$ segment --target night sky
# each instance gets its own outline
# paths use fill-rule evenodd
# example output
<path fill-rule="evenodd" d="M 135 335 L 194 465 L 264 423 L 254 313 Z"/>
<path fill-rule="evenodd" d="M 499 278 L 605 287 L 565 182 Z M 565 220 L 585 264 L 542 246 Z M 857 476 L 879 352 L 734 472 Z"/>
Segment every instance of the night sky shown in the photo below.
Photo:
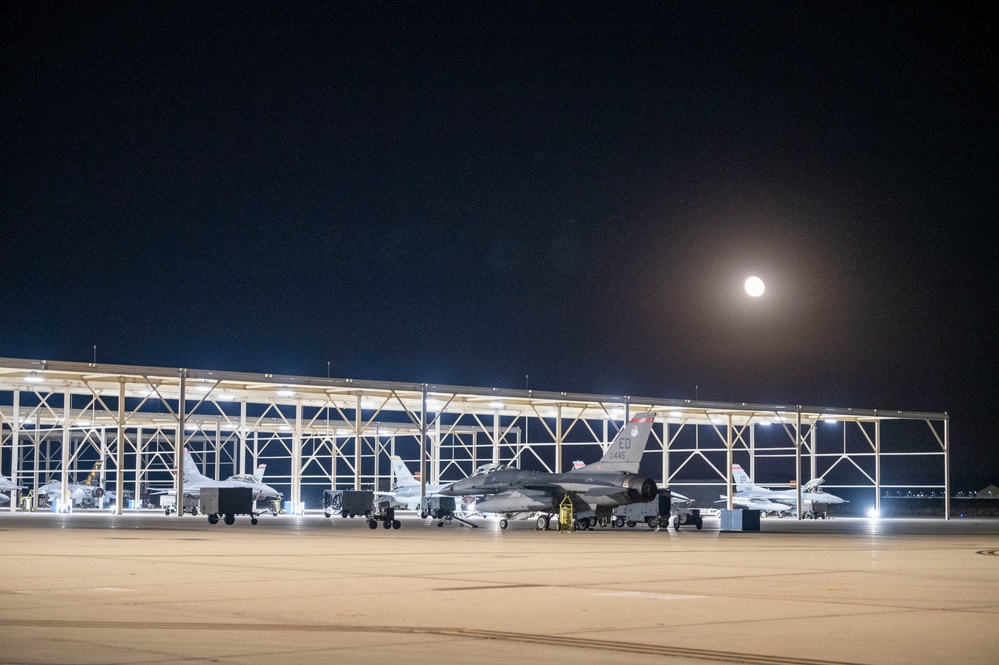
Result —
<path fill-rule="evenodd" d="M 999 483 L 996 407 L 997 285 L 997 23 L 993 12 L 968 4 L 814 2 L 556 3 L 22 3 L 0 5 L 0 356 L 57 360 L 98 362 L 312 375 L 343 377 L 501 387 L 537 389 L 687 398 L 744 402 L 937 411 L 951 413 L 955 490 Z M 747 298 L 741 283 L 754 273 L 768 284 L 761 300 Z"/>

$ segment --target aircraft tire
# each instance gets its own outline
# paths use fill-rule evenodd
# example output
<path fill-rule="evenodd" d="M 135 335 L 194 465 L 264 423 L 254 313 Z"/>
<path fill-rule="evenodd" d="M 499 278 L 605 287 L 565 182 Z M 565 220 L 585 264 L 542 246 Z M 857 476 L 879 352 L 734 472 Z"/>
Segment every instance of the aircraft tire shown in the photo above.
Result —
<path fill-rule="evenodd" d="M 536 524 L 537 530 L 548 530 L 549 526 L 549 521 L 547 516 L 542 515 L 537 518 Z"/>
<path fill-rule="evenodd" d="M 508 526 L 508 521 L 506 518 L 502 518 L 499 522 L 499 525 L 501 530 L 505 530 Z"/>

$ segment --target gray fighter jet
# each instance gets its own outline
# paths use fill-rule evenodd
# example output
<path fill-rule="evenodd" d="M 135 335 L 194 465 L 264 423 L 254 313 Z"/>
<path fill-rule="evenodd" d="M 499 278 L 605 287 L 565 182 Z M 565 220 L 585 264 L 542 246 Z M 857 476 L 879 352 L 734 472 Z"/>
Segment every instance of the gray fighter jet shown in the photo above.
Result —
<path fill-rule="evenodd" d="M 477 496 L 476 509 L 482 512 L 501 514 L 500 527 L 506 528 L 511 517 L 518 513 L 540 512 L 537 523 L 538 528 L 547 530 L 552 515 L 558 511 L 565 496 L 572 502 L 578 527 L 591 528 L 602 518 L 610 518 L 614 507 L 625 504 L 650 501 L 658 493 L 655 481 L 638 475 L 639 467 L 653 424 L 654 413 L 640 413 L 621 429 L 600 461 L 562 473 L 551 473 L 505 468 L 485 468 L 442 489 L 440 494 L 454 496 Z"/>

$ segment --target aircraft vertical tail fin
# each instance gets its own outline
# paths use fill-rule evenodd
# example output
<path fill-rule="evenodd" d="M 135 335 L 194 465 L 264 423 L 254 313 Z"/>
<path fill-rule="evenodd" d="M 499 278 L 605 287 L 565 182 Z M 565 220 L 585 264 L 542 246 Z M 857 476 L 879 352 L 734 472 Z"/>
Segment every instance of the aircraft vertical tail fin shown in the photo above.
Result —
<path fill-rule="evenodd" d="M 253 477 L 258 482 L 262 482 L 266 468 L 266 464 L 259 464 Z"/>
<path fill-rule="evenodd" d="M 654 420 L 654 414 L 650 412 L 636 414 L 627 425 L 623 426 L 602 458 L 598 462 L 574 469 L 569 472 L 615 472 L 638 473 L 640 462 L 645 450 L 650 435 Z"/>
<path fill-rule="evenodd" d="M 185 485 L 198 480 L 211 480 L 199 471 L 191 455 L 185 446 L 184 451 L 184 477 Z"/>
<path fill-rule="evenodd" d="M 753 488 L 753 482 L 750 476 L 743 470 L 741 466 L 737 464 L 733 464 L 732 469 L 733 484 L 735 485 L 737 491 L 744 491 Z"/>
<path fill-rule="evenodd" d="M 400 487 L 415 486 L 420 484 L 399 456 L 394 456 L 390 458 L 392 471 L 395 478 L 395 483 L 396 487 Z"/>

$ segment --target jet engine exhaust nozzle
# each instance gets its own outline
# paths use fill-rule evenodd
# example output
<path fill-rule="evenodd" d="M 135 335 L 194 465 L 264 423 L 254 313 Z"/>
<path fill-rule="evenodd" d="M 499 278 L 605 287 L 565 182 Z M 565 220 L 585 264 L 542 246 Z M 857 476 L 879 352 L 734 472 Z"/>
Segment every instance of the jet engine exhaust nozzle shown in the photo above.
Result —
<path fill-rule="evenodd" d="M 629 500 L 633 503 L 643 503 L 651 501 L 656 497 L 658 489 L 654 480 L 646 478 L 647 479 L 635 479 L 632 484 L 633 486 L 628 491 Z M 636 489 L 635 486 L 640 484 L 640 488 Z"/>

